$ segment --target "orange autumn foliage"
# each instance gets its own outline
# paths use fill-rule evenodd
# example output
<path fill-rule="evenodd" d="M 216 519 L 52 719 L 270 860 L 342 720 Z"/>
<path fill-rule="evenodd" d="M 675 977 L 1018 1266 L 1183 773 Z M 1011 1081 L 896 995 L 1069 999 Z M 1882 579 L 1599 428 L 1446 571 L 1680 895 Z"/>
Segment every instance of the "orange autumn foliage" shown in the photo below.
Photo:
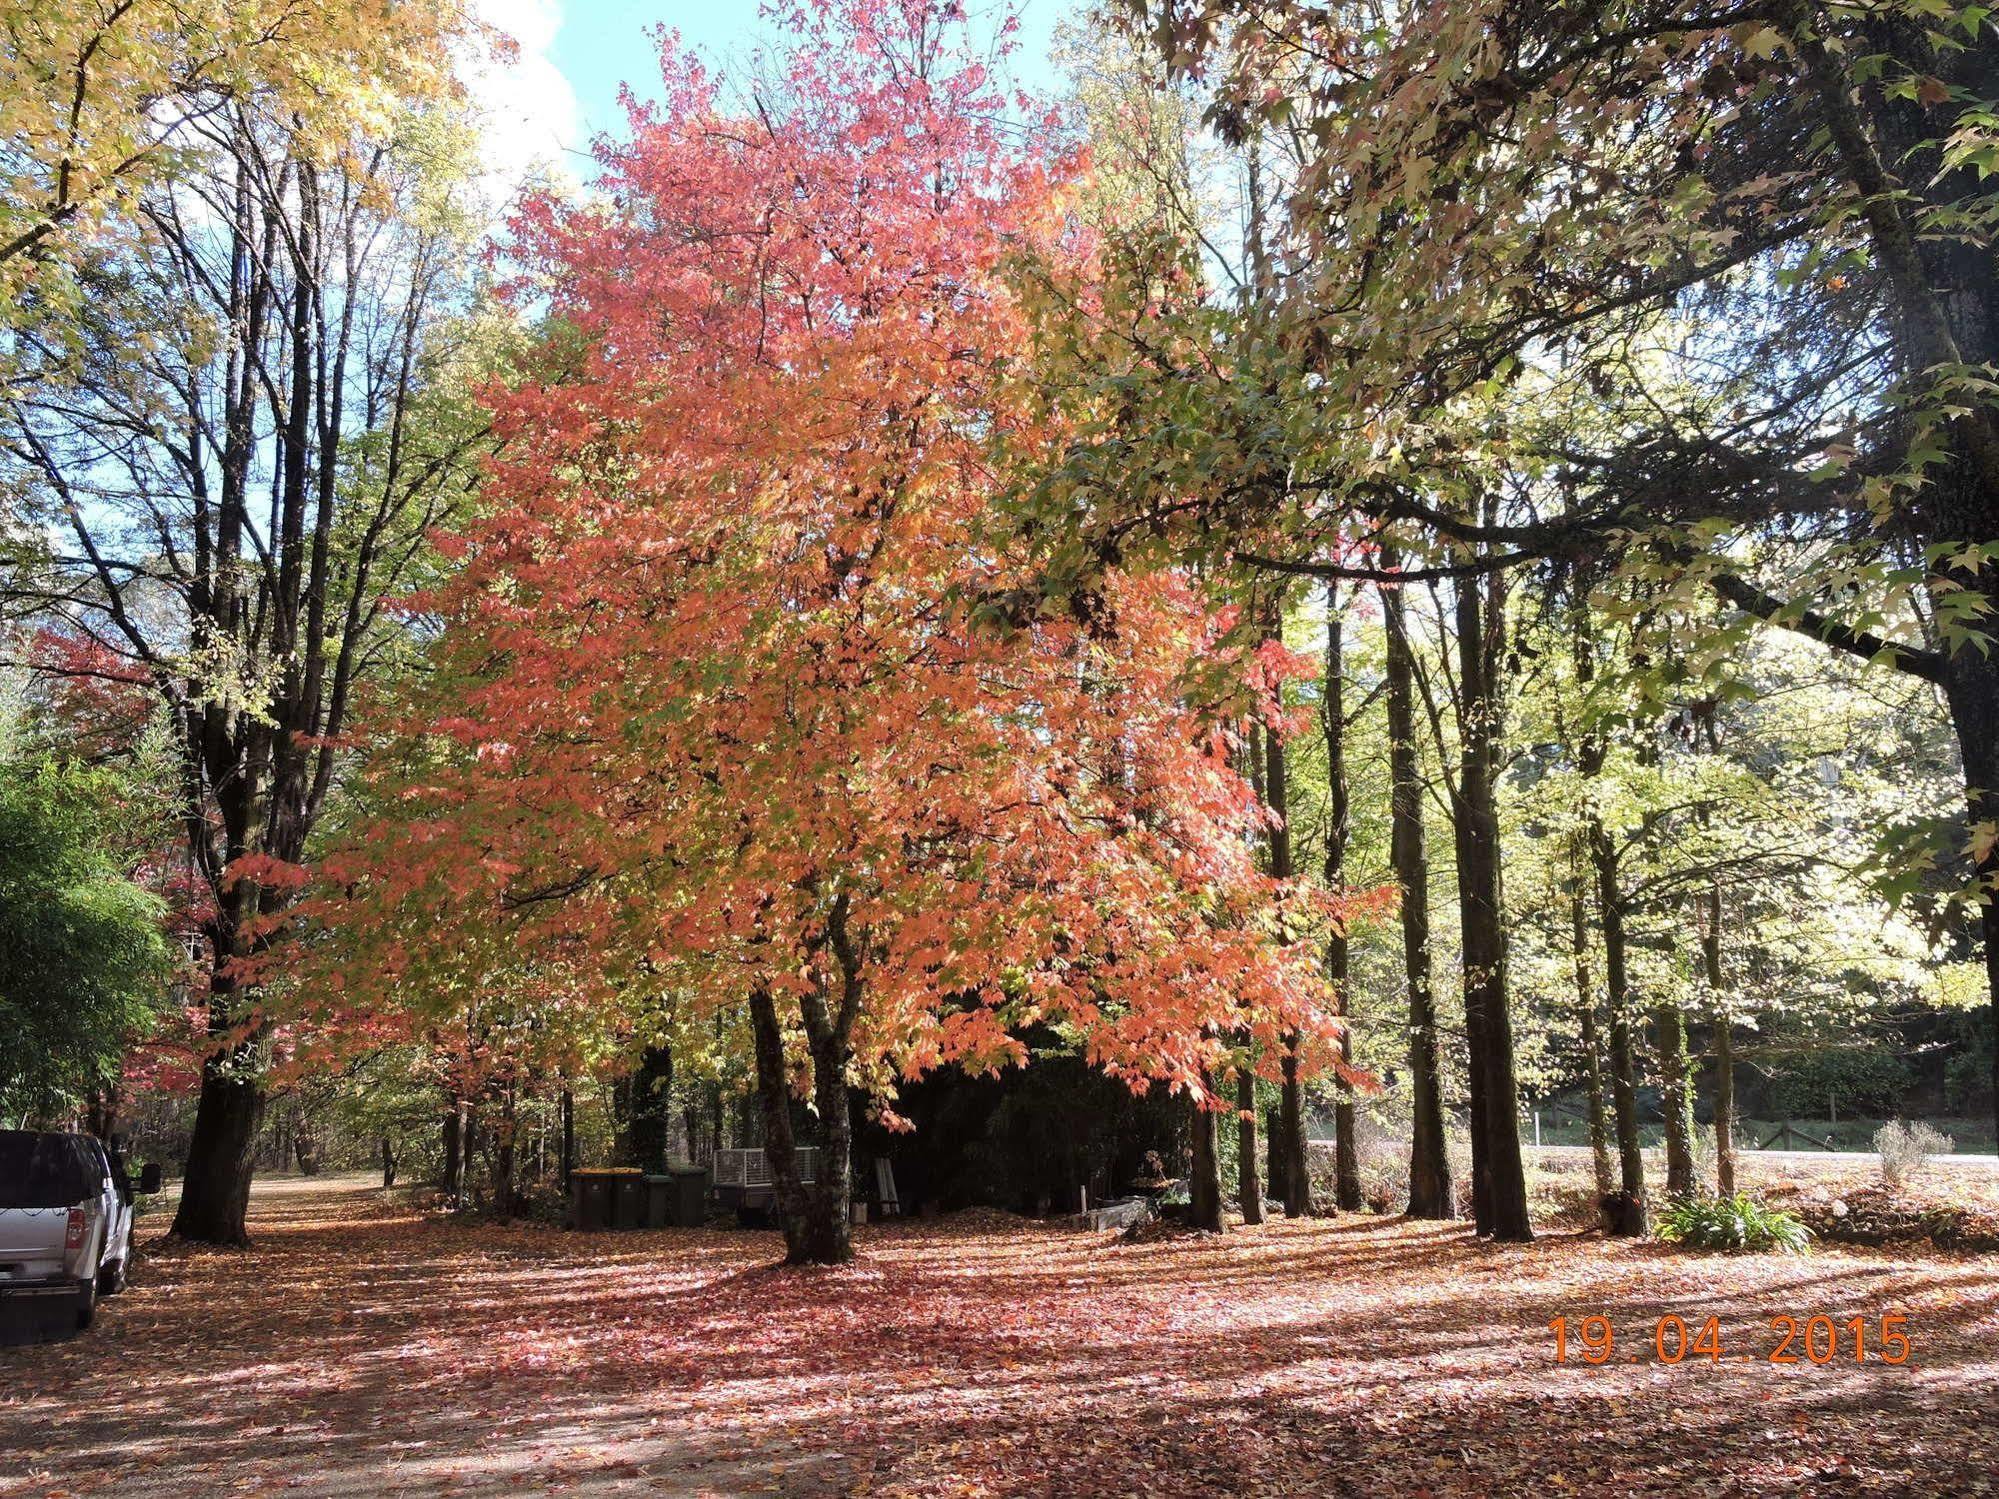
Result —
<path fill-rule="evenodd" d="M 1016 376 L 1028 335 L 1001 271 L 1019 249 L 1070 257 L 1060 177 L 1007 144 L 1006 105 L 941 6 L 925 0 L 868 0 L 793 15 L 802 37 L 780 87 L 732 107 L 696 61 L 664 43 L 665 104 L 634 111 L 631 142 L 605 148 L 600 196 L 584 207 L 542 200 L 518 224 L 523 296 L 547 313 L 548 339 L 526 377 L 489 395 L 501 439 L 482 520 L 448 543 L 460 567 L 428 607 L 443 619 L 428 696 L 377 758 L 378 818 L 328 870 L 342 897 L 312 904 L 345 928 L 349 997 L 407 980 L 439 946 L 504 938 L 520 972 L 560 970 L 582 1009 L 645 993 L 691 1015 L 738 1007 L 753 988 L 789 1005 L 851 1007 L 850 1078 L 890 1097 L 894 1080 L 949 1061 L 985 1068 L 1021 1058 L 1023 1026 L 1061 1024 L 1111 1073 L 1205 1093 L 1244 1026 L 1272 1059 L 1285 1031 L 1320 1043 L 1335 1030 L 1312 939 L 1334 915 L 1323 897 L 1260 873 L 1255 841 L 1267 815 L 1228 759 L 1232 724 L 1285 663 L 1245 651 L 1187 575 L 1110 576 L 1088 618 L 1042 605 L 1023 551 L 994 520 L 996 443 L 1052 444 L 1060 433 L 1029 430 Z M 1201 701 L 1193 682 L 1235 681 L 1231 701 Z"/>

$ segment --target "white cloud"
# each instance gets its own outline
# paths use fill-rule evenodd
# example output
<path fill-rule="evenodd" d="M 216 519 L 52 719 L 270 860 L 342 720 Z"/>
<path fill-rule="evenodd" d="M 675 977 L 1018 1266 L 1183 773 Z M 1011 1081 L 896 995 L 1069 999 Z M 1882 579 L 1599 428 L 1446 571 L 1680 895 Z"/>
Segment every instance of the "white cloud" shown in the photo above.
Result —
<path fill-rule="evenodd" d="M 584 145 L 585 131 L 576 92 L 549 55 L 563 18 L 561 0 L 474 0 L 479 18 L 514 40 L 519 54 L 510 61 L 495 60 L 484 47 L 465 59 L 461 70 L 479 117 L 480 146 L 487 196 L 498 205 L 510 200 L 525 181 L 548 178 L 575 183 L 579 161 L 572 153 Z"/>

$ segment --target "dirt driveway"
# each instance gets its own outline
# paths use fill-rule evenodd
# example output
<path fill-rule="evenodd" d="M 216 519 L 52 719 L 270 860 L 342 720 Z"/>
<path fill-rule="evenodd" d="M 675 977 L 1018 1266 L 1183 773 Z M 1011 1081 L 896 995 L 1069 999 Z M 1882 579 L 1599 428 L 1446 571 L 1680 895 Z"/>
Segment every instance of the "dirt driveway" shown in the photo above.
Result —
<path fill-rule="evenodd" d="M 1530 1248 L 1484 1248 L 1459 1227 L 1341 1218 L 1132 1245 L 989 1214 L 864 1229 L 858 1264 L 830 1272 L 774 1269 L 774 1235 L 691 1231 L 609 1236 L 463 1224 L 390 1202 L 362 1179 L 262 1183 L 248 1253 L 156 1251 L 82 1338 L 0 1352 L 0 1495 L 584 1493 L 779 1494 L 1979 1494 L 1999 1487 L 1999 1259 L 1821 1251 L 1805 1259 L 1695 1257 L 1586 1237 L 1551 1237 Z M 1840 1346 L 1830 1362 L 1772 1363 L 1776 1316 L 1831 1318 Z M 1616 1344 L 1603 1365 L 1556 1361 L 1551 1318 L 1608 1315 Z M 1662 1362 L 1656 1336 L 1666 1314 L 1715 1323 L 1723 1357 Z M 1909 1362 L 1879 1361 L 1883 1315 L 1906 1316 Z M 1851 1358 L 1852 1317 L 1867 1335 L 1866 1358 Z"/>

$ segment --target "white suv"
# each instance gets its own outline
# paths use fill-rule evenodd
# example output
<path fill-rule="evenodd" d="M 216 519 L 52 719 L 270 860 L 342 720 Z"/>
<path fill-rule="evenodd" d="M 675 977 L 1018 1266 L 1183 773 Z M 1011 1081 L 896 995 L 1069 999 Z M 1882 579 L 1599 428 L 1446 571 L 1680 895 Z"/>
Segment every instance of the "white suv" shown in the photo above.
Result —
<path fill-rule="evenodd" d="M 88 1134 L 0 1130 L 0 1302 L 67 1298 L 73 1301 L 77 1327 L 89 1326 L 98 1296 L 122 1290 L 130 1257 L 134 1192 L 119 1155 Z M 148 1166 L 142 1176 L 141 1190 L 157 1191 L 159 1167 Z"/>

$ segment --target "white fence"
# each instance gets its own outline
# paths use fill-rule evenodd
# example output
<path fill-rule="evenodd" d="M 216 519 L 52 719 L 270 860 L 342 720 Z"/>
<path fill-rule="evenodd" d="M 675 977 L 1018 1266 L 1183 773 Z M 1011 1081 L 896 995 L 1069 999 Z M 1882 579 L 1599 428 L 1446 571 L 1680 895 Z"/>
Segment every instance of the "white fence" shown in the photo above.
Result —
<path fill-rule="evenodd" d="M 760 1148 L 718 1149 L 712 1154 L 715 1186 L 756 1187 L 769 1187 L 772 1180 L 765 1151 Z M 800 1180 L 815 1183 L 818 1152 L 817 1147 L 798 1147 L 794 1153 Z"/>

